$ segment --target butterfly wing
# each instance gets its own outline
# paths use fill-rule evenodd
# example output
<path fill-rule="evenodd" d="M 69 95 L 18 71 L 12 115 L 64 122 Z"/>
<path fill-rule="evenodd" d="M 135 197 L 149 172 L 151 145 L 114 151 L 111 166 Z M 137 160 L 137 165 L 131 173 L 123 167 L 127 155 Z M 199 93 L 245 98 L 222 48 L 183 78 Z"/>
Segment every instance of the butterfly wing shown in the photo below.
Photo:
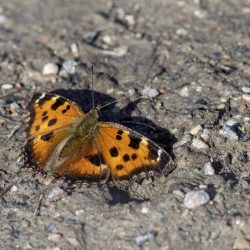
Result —
<path fill-rule="evenodd" d="M 55 94 L 49 93 L 36 93 L 33 97 L 28 106 L 28 109 L 30 113 L 30 117 L 29 124 L 27 131 L 27 140 L 24 147 L 25 161 L 26 165 L 33 165 L 37 167 L 42 168 L 45 166 L 46 162 L 54 151 L 60 142 L 64 141 L 69 136 L 73 129 L 74 124 L 77 124 L 77 122 L 84 114 L 80 107 L 75 103 L 61 96 Z"/>
<path fill-rule="evenodd" d="M 56 162 L 53 163 L 52 168 L 52 173 L 57 176 L 65 178 L 71 182 L 76 182 L 87 183 L 91 185 L 98 185 L 104 183 L 109 178 L 110 172 L 108 167 L 104 161 L 103 155 L 97 150 L 94 138 L 90 137 L 82 143 L 79 138 L 73 138 L 71 142 L 69 141 L 61 152 L 59 157 L 56 159 L 65 158 L 67 159 L 61 163 L 57 166 Z"/>
<path fill-rule="evenodd" d="M 174 164 L 171 158 L 167 152 L 152 141 L 138 133 L 121 125 L 113 123 L 99 122 L 99 132 L 97 138 L 98 145 L 101 149 L 105 162 L 109 166 L 113 179 L 118 183 L 124 185 L 128 185 L 130 181 L 137 179 L 139 180 L 149 176 L 153 176 L 168 175 L 174 168 Z"/>

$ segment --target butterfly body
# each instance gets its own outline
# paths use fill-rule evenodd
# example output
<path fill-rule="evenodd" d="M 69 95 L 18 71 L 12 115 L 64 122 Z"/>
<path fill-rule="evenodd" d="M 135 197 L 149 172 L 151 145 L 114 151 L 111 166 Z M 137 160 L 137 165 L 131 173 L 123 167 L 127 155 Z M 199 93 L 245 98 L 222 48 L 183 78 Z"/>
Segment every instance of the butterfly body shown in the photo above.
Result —
<path fill-rule="evenodd" d="M 166 151 L 147 138 L 140 134 L 119 124 L 99 121 L 99 107 L 93 109 L 85 114 L 80 107 L 75 103 L 61 96 L 50 93 L 38 93 L 34 95 L 29 106 L 30 118 L 29 126 L 27 132 L 27 140 L 24 147 L 23 157 L 24 161 L 23 167 L 31 166 L 35 170 L 53 176 L 64 178 L 73 182 L 77 182 L 100 185 L 104 183 L 111 177 L 117 185 L 128 186 L 131 181 L 158 175 L 168 175 L 174 168 L 173 161 Z"/>

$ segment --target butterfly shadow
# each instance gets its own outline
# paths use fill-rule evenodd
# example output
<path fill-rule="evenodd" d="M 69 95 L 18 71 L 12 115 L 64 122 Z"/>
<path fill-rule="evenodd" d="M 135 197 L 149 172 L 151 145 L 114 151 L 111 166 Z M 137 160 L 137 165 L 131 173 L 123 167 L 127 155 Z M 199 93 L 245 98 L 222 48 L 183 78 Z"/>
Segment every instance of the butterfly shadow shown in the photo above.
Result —
<path fill-rule="evenodd" d="M 133 111 L 136 110 L 138 102 L 140 102 L 140 98 L 133 101 L 130 100 L 128 104 L 124 107 L 120 109 L 115 105 L 115 99 L 109 95 L 87 89 L 86 90 L 76 89 L 58 89 L 53 91 L 53 93 L 58 94 L 67 98 L 79 104 L 83 111 L 86 112 L 90 111 L 93 107 L 93 96 L 94 98 L 94 107 L 106 105 L 109 103 L 113 103 L 104 108 L 100 115 L 100 120 L 119 123 L 127 127 L 140 133 L 156 143 L 164 149 L 174 158 L 172 151 L 173 144 L 177 142 L 177 140 L 175 136 L 171 134 L 168 130 L 157 125 L 151 120 L 144 117 L 131 117 Z M 114 205 L 124 203 L 128 203 L 137 199 L 132 198 L 126 190 L 122 190 L 118 188 L 113 184 L 109 185 L 109 181 L 105 189 L 101 189 L 107 201 L 110 205 Z M 107 192 L 109 193 L 107 196 Z"/>

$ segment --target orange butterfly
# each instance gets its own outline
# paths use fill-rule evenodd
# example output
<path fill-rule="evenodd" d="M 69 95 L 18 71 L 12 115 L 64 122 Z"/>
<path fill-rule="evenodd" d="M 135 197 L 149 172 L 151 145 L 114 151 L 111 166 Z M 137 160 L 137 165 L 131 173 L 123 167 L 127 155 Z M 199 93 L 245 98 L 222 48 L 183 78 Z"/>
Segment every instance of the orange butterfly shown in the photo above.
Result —
<path fill-rule="evenodd" d="M 94 108 L 89 113 L 84 113 L 80 107 L 74 102 L 56 94 L 48 93 L 37 93 L 33 97 L 29 106 L 30 118 L 27 134 L 28 138 L 24 147 L 24 167 L 30 166 L 35 170 L 52 176 L 61 177 L 72 182 L 77 182 L 100 185 L 106 182 L 111 175 L 112 178 L 117 186 L 121 185 L 127 187 L 132 180 L 135 181 L 152 176 L 167 175 L 174 169 L 174 164 L 171 158 L 167 152 L 152 141 L 142 135 L 119 124 L 108 122 L 104 122 L 98 121 L 100 107 Z"/>

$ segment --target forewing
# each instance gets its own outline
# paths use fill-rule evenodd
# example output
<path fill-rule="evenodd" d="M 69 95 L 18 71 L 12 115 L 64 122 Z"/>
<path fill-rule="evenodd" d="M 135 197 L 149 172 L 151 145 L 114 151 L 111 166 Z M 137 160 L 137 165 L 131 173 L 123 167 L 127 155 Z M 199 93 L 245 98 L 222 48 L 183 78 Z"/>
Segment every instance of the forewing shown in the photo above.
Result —
<path fill-rule="evenodd" d="M 28 129 L 28 136 L 30 137 L 38 135 L 45 134 L 57 129 L 62 128 L 69 126 L 74 123 L 80 118 L 84 115 L 84 113 L 79 106 L 75 103 L 61 96 L 55 94 L 49 93 L 36 93 L 33 97 L 28 106 L 28 110 L 30 113 L 30 119 Z"/>
<path fill-rule="evenodd" d="M 31 165 L 43 170 L 47 162 L 59 144 L 69 138 L 73 131 L 73 127 L 84 114 L 83 112 L 77 104 L 61 96 L 50 93 L 36 93 L 28 106 L 30 113 L 29 125 L 27 131 L 27 140 L 25 144 L 23 153 L 25 162 L 24 163 L 24 167 Z"/>

